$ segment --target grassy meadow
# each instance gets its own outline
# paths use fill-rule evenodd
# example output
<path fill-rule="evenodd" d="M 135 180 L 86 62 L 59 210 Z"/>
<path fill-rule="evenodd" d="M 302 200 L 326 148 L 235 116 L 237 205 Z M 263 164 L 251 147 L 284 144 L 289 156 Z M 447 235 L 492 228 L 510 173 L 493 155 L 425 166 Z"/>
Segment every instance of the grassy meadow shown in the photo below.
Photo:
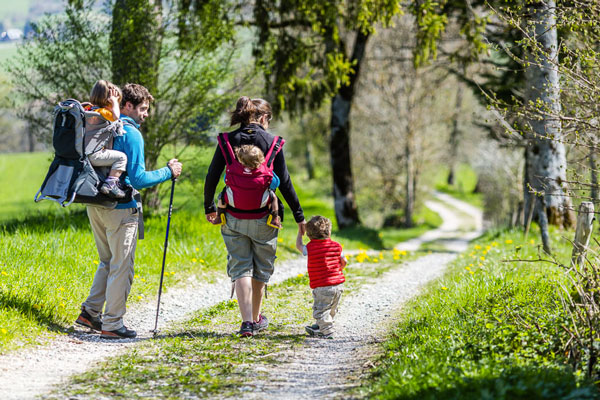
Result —
<path fill-rule="evenodd" d="M 540 243 L 536 232 L 526 240 L 521 231 L 503 231 L 488 234 L 474 243 L 468 251 L 458 257 L 444 278 L 431 284 L 422 295 L 412 300 L 402 311 L 402 320 L 383 347 L 381 357 L 368 385 L 363 386 L 363 396 L 379 399 L 584 399 L 600 398 L 600 394 L 592 382 L 586 381 L 581 369 L 573 369 L 568 363 L 567 342 L 571 339 L 562 327 L 569 325 L 561 300 L 559 284 L 567 282 L 563 268 L 547 263 L 527 261 L 539 259 Z M 555 256 L 563 263 L 569 263 L 572 248 L 566 240 L 557 241 L 561 235 L 571 236 L 571 233 L 553 231 Z"/>
<path fill-rule="evenodd" d="M 87 295 L 98 262 L 96 250 L 84 206 L 77 204 L 64 208 L 51 201 L 34 202 L 33 198 L 44 178 L 50 162 L 50 154 L 44 153 L 27 154 L 3 154 L 0 158 L 0 186 L 3 192 L 0 200 L 0 352 L 44 341 L 48 338 L 48 333 L 65 331 L 76 317 L 81 303 Z M 177 156 L 184 162 L 185 174 L 176 185 L 166 270 L 165 288 L 183 283 L 188 276 L 193 275 L 209 281 L 224 277 L 226 254 L 219 229 L 205 221 L 203 205 L 203 180 L 214 149 L 189 149 Z M 130 296 L 130 302 L 154 300 L 161 267 L 166 223 L 166 213 L 170 184 L 165 183 L 161 185 L 163 208 L 152 215 L 145 215 L 146 238 L 138 243 L 136 254 L 135 281 Z M 333 238 L 343 243 L 346 249 L 379 249 L 390 248 L 398 241 L 419 235 L 423 231 L 440 223 L 438 215 L 424 209 L 421 225 L 408 231 L 388 229 L 382 232 L 364 227 L 342 232 L 334 231 Z M 305 181 L 300 173 L 294 174 L 296 188 L 307 217 L 316 214 L 334 218 L 332 202 L 327 196 L 328 183 Z M 285 259 L 296 255 L 295 242 L 297 227 L 287 208 L 284 228 L 280 231 L 278 257 Z"/>

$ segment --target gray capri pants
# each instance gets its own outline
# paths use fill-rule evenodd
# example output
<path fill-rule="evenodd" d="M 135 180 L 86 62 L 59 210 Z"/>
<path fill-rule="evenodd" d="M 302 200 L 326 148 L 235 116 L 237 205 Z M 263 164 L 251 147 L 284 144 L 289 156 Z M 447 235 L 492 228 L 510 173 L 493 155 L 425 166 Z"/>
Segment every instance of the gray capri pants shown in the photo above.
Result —
<path fill-rule="evenodd" d="M 268 226 L 266 222 L 268 217 L 266 216 L 260 219 L 239 219 L 227 214 L 226 223 L 220 228 L 228 252 L 227 273 L 232 281 L 245 277 L 251 277 L 267 284 L 274 270 L 274 263 L 276 256 L 278 229 Z"/>

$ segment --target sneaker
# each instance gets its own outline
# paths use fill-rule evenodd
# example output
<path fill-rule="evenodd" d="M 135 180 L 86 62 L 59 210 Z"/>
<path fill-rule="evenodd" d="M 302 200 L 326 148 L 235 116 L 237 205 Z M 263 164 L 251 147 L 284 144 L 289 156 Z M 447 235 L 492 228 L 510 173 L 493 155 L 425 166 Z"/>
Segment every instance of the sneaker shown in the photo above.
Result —
<path fill-rule="evenodd" d="M 128 329 L 124 326 L 116 330 L 108 331 L 102 330 L 100 337 L 104 339 L 128 339 L 135 338 L 137 335 L 136 331 Z"/>
<path fill-rule="evenodd" d="M 318 324 L 315 323 L 315 324 L 308 326 L 305 327 L 305 331 L 311 336 L 317 336 L 320 332 Z"/>
<path fill-rule="evenodd" d="M 92 317 L 85 309 L 82 305 L 81 311 L 82 310 L 80 314 L 76 320 L 75 323 L 97 331 L 102 331 L 102 323 L 100 317 Z"/>
<path fill-rule="evenodd" d="M 325 339 L 333 339 L 334 337 L 333 338 L 333 333 L 327 334 L 328 335 L 321 334 L 320 332 L 316 335 L 318 338 Z"/>
<path fill-rule="evenodd" d="M 241 337 L 250 337 L 254 335 L 254 331 L 253 327 L 254 323 L 251 321 L 246 321 L 242 322 L 240 330 L 238 331 L 238 335 Z"/>
<path fill-rule="evenodd" d="M 253 322 L 253 329 L 255 332 L 259 332 L 266 329 L 269 325 L 269 323 L 268 318 L 261 314 L 260 313 L 258 321 Z"/>
<path fill-rule="evenodd" d="M 105 182 L 99 189 L 101 193 L 105 194 L 112 198 L 124 198 L 126 194 L 125 193 L 124 191 L 119 188 L 117 184 L 113 184 L 113 185 L 110 184 Z"/>

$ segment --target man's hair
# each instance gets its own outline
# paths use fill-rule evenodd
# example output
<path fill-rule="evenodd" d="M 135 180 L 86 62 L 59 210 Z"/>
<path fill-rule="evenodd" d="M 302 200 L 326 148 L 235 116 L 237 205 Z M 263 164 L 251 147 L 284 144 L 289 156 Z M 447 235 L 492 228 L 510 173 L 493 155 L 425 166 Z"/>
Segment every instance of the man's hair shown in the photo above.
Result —
<path fill-rule="evenodd" d="M 256 146 L 252 145 L 241 145 L 235 149 L 236 156 L 241 164 L 246 167 L 253 170 L 259 167 L 265 160 L 264 155 L 261 149 Z"/>
<path fill-rule="evenodd" d="M 151 104 L 154 100 L 148 89 L 143 86 L 138 84 L 129 83 L 123 86 L 122 91 L 123 96 L 121 102 L 121 107 L 124 107 L 127 102 L 129 102 L 135 107 L 146 101 Z"/>
<path fill-rule="evenodd" d="M 306 228 L 307 236 L 311 239 L 325 239 L 329 238 L 331 234 L 332 224 L 329 219 L 319 215 L 312 217 L 307 223 Z"/>

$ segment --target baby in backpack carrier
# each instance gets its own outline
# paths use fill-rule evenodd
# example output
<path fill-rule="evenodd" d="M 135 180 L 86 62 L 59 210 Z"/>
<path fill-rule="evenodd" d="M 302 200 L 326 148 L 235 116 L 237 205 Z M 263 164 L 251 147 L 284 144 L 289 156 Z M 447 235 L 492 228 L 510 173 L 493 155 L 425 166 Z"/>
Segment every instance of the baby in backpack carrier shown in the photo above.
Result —
<path fill-rule="evenodd" d="M 265 160 L 265 157 L 261 149 L 253 145 L 242 145 L 234 149 L 237 160 L 244 166 L 250 170 L 254 170 L 263 164 Z M 275 189 L 279 188 L 280 181 L 279 177 L 273 172 L 273 177 L 270 186 L 266 190 L 266 194 L 269 199 L 268 204 L 270 216 L 268 224 L 276 228 L 281 228 L 281 219 L 279 215 L 279 207 L 278 200 L 275 194 Z M 225 188 L 219 196 L 217 206 L 218 216 L 215 222 L 217 224 L 222 224 L 224 221 L 224 216 L 227 206 L 224 194 L 227 188 Z"/>
<path fill-rule="evenodd" d="M 105 194 L 113 198 L 125 198 L 125 192 L 118 186 L 119 178 L 126 169 L 127 157 L 124 152 L 103 148 L 87 156 L 92 165 L 98 167 L 102 166 L 111 168 L 109 173 L 105 181 L 99 189 L 101 193 Z M 98 80 L 92 89 L 90 96 L 90 101 L 92 104 L 91 110 L 99 113 L 107 121 L 114 122 L 120 118 L 120 110 L 119 106 L 122 96 L 120 89 L 116 85 L 104 80 Z"/>

